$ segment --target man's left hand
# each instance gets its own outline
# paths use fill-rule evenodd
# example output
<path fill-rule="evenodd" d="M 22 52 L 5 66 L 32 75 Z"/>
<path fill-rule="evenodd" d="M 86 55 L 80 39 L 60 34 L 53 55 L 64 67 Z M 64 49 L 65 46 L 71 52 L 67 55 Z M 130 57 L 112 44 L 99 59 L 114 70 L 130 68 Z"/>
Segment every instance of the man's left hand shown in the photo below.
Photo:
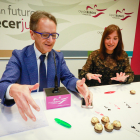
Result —
<path fill-rule="evenodd" d="M 82 78 L 82 80 L 78 80 L 76 84 L 77 84 L 77 88 L 80 94 L 81 93 L 83 96 L 85 100 L 86 103 L 86 107 L 87 106 L 91 105 L 93 99 L 93 95 L 91 91 L 90 92 L 86 84 L 85 83 L 85 78 Z"/>

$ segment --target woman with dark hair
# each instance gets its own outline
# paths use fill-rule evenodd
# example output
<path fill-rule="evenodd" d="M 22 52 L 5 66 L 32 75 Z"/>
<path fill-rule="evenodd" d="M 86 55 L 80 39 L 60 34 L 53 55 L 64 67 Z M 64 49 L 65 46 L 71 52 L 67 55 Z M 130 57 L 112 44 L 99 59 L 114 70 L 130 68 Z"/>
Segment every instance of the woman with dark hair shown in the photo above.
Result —
<path fill-rule="evenodd" d="M 79 75 L 80 79 L 84 77 L 86 78 L 86 84 L 89 86 L 105 85 L 110 84 L 118 84 L 120 83 L 127 84 L 132 82 L 134 78 L 134 74 L 131 68 L 129 63 L 129 59 L 127 54 L 124 50 L 124 44 L 123 46 L 122 36 L 120 28 L 116 25 L 112 24 L 113 25 L 110 25 L 104 30 L 101 41 L 100 45 L 100 49 L 93 51 L 89 56 Z"/>

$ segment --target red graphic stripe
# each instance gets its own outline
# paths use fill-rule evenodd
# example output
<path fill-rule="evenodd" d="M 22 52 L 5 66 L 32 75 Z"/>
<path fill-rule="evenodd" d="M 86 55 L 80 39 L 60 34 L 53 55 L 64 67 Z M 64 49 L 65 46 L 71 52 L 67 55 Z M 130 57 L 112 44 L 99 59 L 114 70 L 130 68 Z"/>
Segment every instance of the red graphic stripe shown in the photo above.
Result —
<path fill-rule="evenodd" d="M 98 115 L 100 112 L 96 111 L 95 111 Z"/>
<path fill-rule="evenodd" d="M 129 17 L 130 17 L 132 16 L 127 16 L 124 18 L 120 20 L 125 20 Z"/>
<path fill-rule="evenodd" d="M 95 18 L 102 14 L 105 14 L 102 12 L 98 13 L 97 15 L 91 17 L 95 17 Z"/>
<path fill-rule="evenodd" d="M 123 8 L 122 12 L 119 10 L 116 10 L 116 15 L 118 12 L 122 13 L 124 11 L 126 10 L 124 9 Z"/>
<path fill-rule="evenodd" d="M 100 116 L 104 116 L 105 115 L 97 111 L 95 111 L 96 113 L 102 115 Z"/>
<path fill-rule="evenodd" d="M 86 10 L 88 10 L 88 8 L 93 9 L 92 7 L 88 6 L 87 5 Z"/>
<path fill-rule="evenodd" d="M 135 12 L 130 12 L 132 13 L 124 13 L 127 15 L 133 14 Z"/>
<path fill-rule="evenodd" d="M 103 116 L 105 115 L 101 113 L 100 115 Z"/>
<path fill-rule="evenodd" d="M 96 5 L 94 5 L 94 8 L 98 6 Z"/>
<path fill-rule="evenodd" d="M 116 108 L 117 106 L 117 109 L 121 109 L 116 105 L 114 104 Z"/>
<path fill-rule="evenodd" d="M 109 92 L 104 92 L 104 94 L 111 94 L 116 92 L 114 91 L 107 91 Z"/>
<path fill-rule="evenodd" d="M 106 9 L 95 9 L 98 11 L 104 11 L 108 9 Z"/>
<path fill-rule="evenodd" d="M 120 10 L 116 10 L 116 15 L 118 12 L 122 13 Z"/>

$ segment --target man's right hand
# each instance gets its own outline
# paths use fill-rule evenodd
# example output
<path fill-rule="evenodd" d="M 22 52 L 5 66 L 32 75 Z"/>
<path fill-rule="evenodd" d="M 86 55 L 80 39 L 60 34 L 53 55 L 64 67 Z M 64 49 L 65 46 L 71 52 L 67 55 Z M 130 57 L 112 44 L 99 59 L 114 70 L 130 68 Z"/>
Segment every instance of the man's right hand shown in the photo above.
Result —
<path fill-rule="evenodd" d="M 26 122 L 27 120 L 27 116 L 34 121 L 36 121 L 36 118 L 33 113 L 30 107 L 30 104 L 35 110 L 40 111 L 40 109 L 38 105 L 37 105 L 33 99 L 30 94 L 32 90 L 36 90 L 39 86 L 39 84 L 37 83 L 34 85 L 25 85 L 13 84 L 10 89 L 10 92 L 9 93 L 11 97 L 13 97 L 15 102 L 22 117 Z"/>

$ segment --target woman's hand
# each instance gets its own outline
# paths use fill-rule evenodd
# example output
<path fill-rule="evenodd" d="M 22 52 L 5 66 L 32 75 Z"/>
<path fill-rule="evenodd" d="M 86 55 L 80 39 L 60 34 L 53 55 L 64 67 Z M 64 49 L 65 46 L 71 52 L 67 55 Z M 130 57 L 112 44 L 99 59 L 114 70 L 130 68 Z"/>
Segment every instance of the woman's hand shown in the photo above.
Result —
<path fill-rule="evenodd" d="M 129 75 L 125 75 L 125 73 L 121 72 L 119 73 L 121 74 L 117 73 L 116 72 L 116 77 L 112 77 L 111 80 L 120 81 L 121 82 L 125 82 L 127 78 L 128 76 L 129 78 Z"/>
<path fill-rule="evenodd" d="M 99 83 L 101 83 L 101 81 L 100 77 L 102 77 L 102 75 L 98 74 L 87 73 L 86 76 L 88 80 L 95 79 L 93 80 L 98 80 Z"/>

